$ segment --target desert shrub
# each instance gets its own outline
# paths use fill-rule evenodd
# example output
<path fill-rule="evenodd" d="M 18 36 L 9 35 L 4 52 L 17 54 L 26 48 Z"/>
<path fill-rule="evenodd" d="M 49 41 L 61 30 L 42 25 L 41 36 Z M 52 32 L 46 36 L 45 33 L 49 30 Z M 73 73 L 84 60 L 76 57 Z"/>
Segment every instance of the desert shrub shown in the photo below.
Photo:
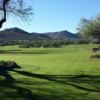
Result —
<path fill-rule="evenodd" d="M 94 54 L 96 55 L 91 55 L 90 58 L 96 58 L 100 59 L 100 54 Z"/>
<path fill-rule="evenodd" d="M 17 68 L 21 68 L 20 67 L 16 62 L 12 61 L 0 61 L 0 70 L 12 70 Z"/>
<path fill-rule="evenodd" d="M 59 47 L 60 47 L 60 44 L 55 42 L 53 43 L 51 43 L 51 47 L 56 47 L 54 48 Z"/>

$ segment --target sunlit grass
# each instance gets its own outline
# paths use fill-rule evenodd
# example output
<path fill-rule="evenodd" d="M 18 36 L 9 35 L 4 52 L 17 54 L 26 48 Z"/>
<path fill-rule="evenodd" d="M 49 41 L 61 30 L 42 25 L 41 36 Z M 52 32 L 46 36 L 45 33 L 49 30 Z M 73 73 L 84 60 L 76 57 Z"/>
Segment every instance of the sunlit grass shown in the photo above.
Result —
<path fill-rule="evenodd" d="M 93 54 L 91 49 L 97 45 L 87 44 L 89 45 L 68 45 L 62 48 L 18 48 L 18 46 L 10 46 L 0 47 L 0 50 L 9 50 L 9 52 L 15 52 L 12 54 L 8 53 L 2 54 L 0 54 L 0 60 L 12 60 L 17 62 L 17 63 L 23 68 L 18 70 L 18 72 L 10 72 L 9 75 L 13 77 L 16 80 L 9 80 L 13 83 L 7 85 L 6 81 L 2 81 L 4 76 L 0 76 L 0 88 L 1 92 L 0 93 L 0 97 L 6 100 L 53 100 L 74 100 L 72 99 L 79 100 L 100 100 L 99 92 L 100 90 L 100 60 L 98 59 L 90 59 L 90 56 Z M 11 94 L 15 95 L 15 99 L 14 98 Z M 80 78 L 76 75 L 80 75 L 81 77 Z M 85 89 L 83 88 L 87 88 L 87 90 Z"/>

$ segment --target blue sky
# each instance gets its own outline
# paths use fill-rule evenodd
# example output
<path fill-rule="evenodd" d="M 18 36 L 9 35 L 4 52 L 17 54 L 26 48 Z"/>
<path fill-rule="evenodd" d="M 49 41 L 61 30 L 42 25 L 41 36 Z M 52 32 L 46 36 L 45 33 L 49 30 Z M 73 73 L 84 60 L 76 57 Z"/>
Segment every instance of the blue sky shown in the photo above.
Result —
<path fill-rule="evenodd" d="M 39 33 L 46 32 L 51 32 L 56 31 L 67 30 L 71 32 L 76 33 L 77 31 L 76 29 L 80 21 L 80 18 L 84 18 L 82 17 L 89 18 L 93 17 L 97 14 L 100 13 L 100 0 L 33 0 L 34 14 L 32 21 L 28 23 L 24 22 L 21 21 L 14 17 L 9 16 L 8 21 L 4 24 L 2 29 L 14 27 L 18 27 L 23 29 L 29 32 L 41 32 Z"/>

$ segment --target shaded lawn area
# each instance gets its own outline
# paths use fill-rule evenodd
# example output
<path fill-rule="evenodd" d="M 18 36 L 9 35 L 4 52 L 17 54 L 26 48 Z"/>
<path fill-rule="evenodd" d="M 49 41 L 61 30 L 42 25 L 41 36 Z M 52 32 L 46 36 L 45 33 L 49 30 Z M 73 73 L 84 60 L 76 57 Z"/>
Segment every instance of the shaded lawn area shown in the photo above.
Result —
<path fill-rule="evenodd" d="M 99 100 L 100 98 L 100 76 L 88 75 L 55 75 L 41 74 L 37 74 L 25 71 L 18 70 L 14 70 L 10 72 L 8 71 L 1 71 L 0 74 L 1 78 L 2 76 L 2 80 L 0 80 L 0 98 L 4 100 L 74 100 L 72 99 L 77 100 Z M 14 78 L 13 75 L 10 74 L 12 73 L 16 75 L 18 75 L 22 78 Z"/>

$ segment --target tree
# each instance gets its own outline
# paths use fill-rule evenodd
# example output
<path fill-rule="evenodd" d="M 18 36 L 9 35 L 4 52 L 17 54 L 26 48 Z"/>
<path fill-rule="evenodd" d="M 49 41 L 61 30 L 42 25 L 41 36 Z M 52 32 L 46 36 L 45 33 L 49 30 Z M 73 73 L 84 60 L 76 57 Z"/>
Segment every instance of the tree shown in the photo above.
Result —
<path fill-rule="evenodd" d="M 80 23 L 77 29 L 78 29 L 79 33 L 83 35 L 84 36 L 88 37 L 97 38 L 100 44 L 100 15 L 98 15 L 94 18 L 89 19 L 83 18 L 82 18 Z"/>
<path fill-rule="evenodd" d="M 0 0 L 0 16 L 2 16 L 1 20 L 0 21 L 0 29 L 2 27 L 3 23 L 7 22 L 6 21 L 7 13 L 13 14 L 19 16 L 21 18 L 27 20 L 25 19 L 29 19 L 30 16 L 34 14 L 33 13 L 32 10 L 33 12 L 32 8 L 31 4 L 30 6 L 31 2 L 30 4 L 31 0 Z M 3 15 L 4 16 L 1 15 L 2 13 Z"/>

